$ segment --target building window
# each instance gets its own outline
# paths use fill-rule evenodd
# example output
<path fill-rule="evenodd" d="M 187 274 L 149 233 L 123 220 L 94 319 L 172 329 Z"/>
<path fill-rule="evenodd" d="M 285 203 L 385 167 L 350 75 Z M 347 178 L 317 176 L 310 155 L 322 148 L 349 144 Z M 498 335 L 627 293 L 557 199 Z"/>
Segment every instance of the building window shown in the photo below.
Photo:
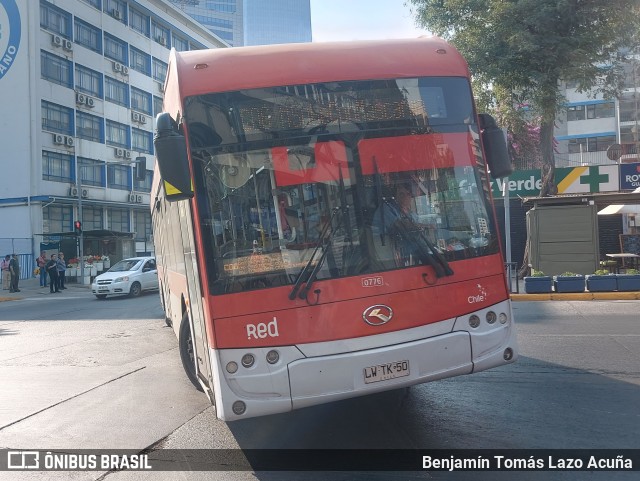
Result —
<path fill-rule="evenodd" d="M 129 24 L 130 28 L 138 32 L 147 37 L 151 36 L 150 35 L 150 17 L 144 14 L 132 7 L 130 7 L 130 13 Z"/>
<path fill-rule="evenodd" d="M 616 138 L 613 134 L 604 136 L 575 138 L 568 141 L 568 152 L 572 153 L 606 151 L 608 147 L 616 142 Z"/>
<path fill-rule="evenodd" d="M 142 130 L 136 128 L 132 128 L 132 149 L 142 152 L 153 154 L 153 146 L 152 133 Z"/>
<path fill-rule="evenodd" d="M 101 187 L 105 187 L 105 163 L 101 161 L 86 158 L 78 157 L 78 163 L 80 175 L 80 184 Z"/>
<path fill-rule="evenodd" d="M 174 48 L 178 51 L 187 51 L 189 50 L 189 46 L 188 41 L 174 34 L 172 38 L 172 44 Z"/>
<path fill-rule="evenodd" d="M 101 10 L 101 0 L 81 0 L 88 4 L 100 10 Z"/>
<path fill-rule="evenodd" d="M 587 112 L 587 119 L 612 118 L 615 116 L 615 109 L 614 102 L 607 102 L 605 103 L 592 104 L 586 106 Z"/>
<path fill-rule="evenodd" d="M 125 1 L 121 0 L 103 0 L 103 11 L 117 20 L 127 25 L 127 5 Z"/>
<path fill-rule="evenodd" d="M 42 117 L 42 129 L 53 132 L 70 135 L 73 135 L 73 109 L 62 106 L 45 101 L 41 101 Z"/>
<path fill-rule="evenodd" d="M 71 14 L 45 1 L 40 1 L 40 26 L 45 29 L 71 40 L 72 28 L 72 18 Z"/>
<path fill-rule="evenodd" d="M 128 62 L 127 43 L 116 38 L 106 33 L 104 35 L 104 56 L 121 63 L 127 66 Z"/>
<path fill-rule="evenodd" d="M 151 76 L 151 56 L 133 47 L 130 47 L 130 67 L 135 70 L 140 72 L 148 76 Z"/>
<path fill-rule="evenodd" d="M 102 74 L 83 66 L 76 64 L 75 73 L 75 89 L 89 95 L 94 96 L 99 98 L 103 98 L 103 87 Z"/>
<path fill-rule="evenodd" d="M 84 231 L 97 230 L 103 230 L 103 209 L 100 207 L 87 207 L 83 206 L 82 219 L 82 226 Z"/>
<path fill-rule="evenodd" d="M 153 96 L 153 108 L 154 116 L 157 116 L 157 114 L 162 112 L 163 110 L 163 100 L 161 97 Z"/>
<path fill-rule="evenodd" d="M 96 142 L 104 143 L 104 135 L 103 118 L 83 112 L 79 111 L 76 114 L 76 134 L 79 139 L 84 139 Z"/>
<path fill-rule="evenodd" d="M 134 190 L 141 192 L 150 192 L 152 183 L 153 171 L 151 170 L 146 170 L 145 181 L 139 181 L 134 179 Z"/>
<path fill-rule="evenodd" d="M 72 228 L 73 216 L 73 206 L 54 205 L 56 204 L 43 207 L 43 233 L 51 233 L 70 232 Z"/>
<path fill-rule="evenodd" d="M 567 112 L 567 121 L 585 120 L 585 109 L 583 104 L 579 106 L 569 106 Z"/>
<path fill-rule="evenodd" d="M 105 79 L 105 100 L 112 102 L 125 107 L 129 107 L 129 88 L 128 84 L 121 82 L 110 77 L 106 76 Z"/>
<path fill-rule="evenodd" d="M 102 35 L 101 30 L 81 20 L 76 17 L 74 22 L 75 36 L 75 41 L 76 43 L 96 52 L 102 54 Z"/>
<path fill-rule="evenodd" d="M 107 175 L 108 187 L 111 188 L 130 191 L 131 189 L 131 170 L 128 166 L 122 165 L 116 165 L 108 164 L 107 169 Z"/>
<path fill-rule="evenodd" d="M 129 148 L 130 144 L 129 130 L 129 126 L 116 122 L 110 120 L 106 120 L 106 141 L 107 145 L 115 146 L 116 147 Z"/>
<path fill-rule="evenodd" d="M 164 84 L 168 67 L 167 64 L 153 57 L 152 64 L 152 77 L 156 80 Z"/>
<path fill-rule="evenodd" d="M 62 58 L 45 51 L 41 51 L 41 74 L 42 78 L 49 81 L 69 88 L 73 88 L 72 62 L 64 58 Z"/>
<path fill-rule="evenodd" d="M 134 87 L 131 87 L 131 108 L 149 115 L 152 115 L 152 95 L 149 93 Z"/>
<path fill-rule="evenodd" d="M 135 240 L 140 241 L 147 241 L 151 239 L 152 230 L 151 221 L 151 216 L 149 212 L 136 210 L 134 211 L 135 233 Z"/>
<path fill-rule="evenodd" d="M 233 33 L 231 32 L 221 30 L 217 29 L 212 29 L 213 33 L 214 33 L 222 39 L 228 42 L 233 42 Z"/>
<path fill-rule="evenodd" d="M 42 154 L 42 176 L 43 180 L 62 182 L 73 182 L 73 156 L 71 155 L 57 152 L 43 151 Z"/>
<path fill-rule="evenodd" d="M 130 232 L 129 211 L 126 209 L 118 209 L 112 208 L 107 210 L 108 216 L 107 218 L 108 222 L 108 227 L 111 231 L 120 232 Z"/>
<path fill-rule="evenodd" d="M 171 49 L 170 36 L 170 32 L 169 28 L 156 22 L 152 20 L 151 25 L 151 31 L 152 39 L 161 45 Z"/>

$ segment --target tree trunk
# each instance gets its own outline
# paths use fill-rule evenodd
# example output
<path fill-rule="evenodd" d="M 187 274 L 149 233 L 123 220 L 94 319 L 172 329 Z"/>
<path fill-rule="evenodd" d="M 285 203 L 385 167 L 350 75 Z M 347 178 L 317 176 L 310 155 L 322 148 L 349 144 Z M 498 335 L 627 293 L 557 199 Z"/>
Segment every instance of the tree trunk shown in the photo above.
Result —
<path fill-rule="evenodd" d="M 558 194 L 557 186 L 555 182 L 555 161 L 553 144 L 555 119 L 556 112 L 555 99 L 543 102 L 544 107 L 541 118 L 540 139 L 540 148 L 543 165 L 541 174 L 542 182 L 540 197 L 546 197 Z"/>

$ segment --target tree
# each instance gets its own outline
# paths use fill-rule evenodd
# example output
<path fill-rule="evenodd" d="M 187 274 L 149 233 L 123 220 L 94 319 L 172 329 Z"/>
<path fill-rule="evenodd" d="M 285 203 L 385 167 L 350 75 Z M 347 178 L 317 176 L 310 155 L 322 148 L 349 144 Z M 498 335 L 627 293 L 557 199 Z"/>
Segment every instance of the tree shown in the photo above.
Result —
<path fill-rule="evenodd" d="M 413 7 L 417 23 L 451 42 L 467 60 L 476 85 L 481 84 L 502 95 L 503 103 L 511 95 L 527 101 L 531 108 L 530 113 L 540 119 L 539 146 L 543 164 L 543 183 L 541 195 L 549 195 L 557 192 L 553 180 L 555 167 L 553 135 L 556 116 L 564 101 L 559 88 L 561 81 L 578 81 L 578 91 L 594 90 L 610 97 L 620 90 L 623 71 L 622 64 L 637 46 L 640 28 L 640 0 L 409 0 Z"/>

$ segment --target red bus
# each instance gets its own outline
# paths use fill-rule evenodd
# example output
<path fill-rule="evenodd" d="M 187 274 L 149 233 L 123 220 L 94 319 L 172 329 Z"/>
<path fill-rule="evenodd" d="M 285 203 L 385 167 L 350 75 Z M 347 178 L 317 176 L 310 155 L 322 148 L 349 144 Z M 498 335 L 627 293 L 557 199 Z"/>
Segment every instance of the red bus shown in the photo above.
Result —
<path fill-rule="evenodd" d="M 228 421 L 270 414 L 475 372 L 512 362 L 518 357 L 514 326 L 488 177 L 505 177 L 511 170 L 503 134 L 488 114 L 476 115 L 467 64 L 455 49 L 436 37 L 409 40 L 285 45 L 171 52 L 166 82 L 163 112 L 157 116 L 155 142 L 157 165 L 150 199 L 162 305 L 177 336 L 183 365 L 190 380 L 210 397 L 220 419 Z"/>

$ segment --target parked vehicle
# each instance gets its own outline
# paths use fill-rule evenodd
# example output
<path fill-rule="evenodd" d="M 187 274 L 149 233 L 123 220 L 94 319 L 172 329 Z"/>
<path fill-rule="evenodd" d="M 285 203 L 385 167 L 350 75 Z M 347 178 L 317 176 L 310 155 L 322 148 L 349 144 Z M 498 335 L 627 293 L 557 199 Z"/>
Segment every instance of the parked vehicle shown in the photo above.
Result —
<path fill-rule="evenodd" d="M 114 265 L 106 272 L 96 277 L 92 284 L 92 293 L 99 299 L 103 299 L 110 295 L 128 295 L 132 297 L 138 297 L 144 290 L 158 289 L 158 278 L 155 258 L 151 257 L 138 257 L 132 258 L 124 259 Z"/>

